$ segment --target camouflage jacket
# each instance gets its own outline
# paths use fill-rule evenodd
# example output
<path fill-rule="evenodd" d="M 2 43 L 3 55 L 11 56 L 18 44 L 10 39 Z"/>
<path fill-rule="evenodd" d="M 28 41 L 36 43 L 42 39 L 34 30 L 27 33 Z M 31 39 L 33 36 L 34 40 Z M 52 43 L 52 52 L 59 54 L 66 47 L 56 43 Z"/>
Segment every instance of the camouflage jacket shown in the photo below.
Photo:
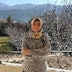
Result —
<path fill-rule="evenodd" d="M 31 55 L 34 56 L 44 56 L 48 54 L 50 54 L 50 50 L 51 48 L 49 40 L 48 34 L 47 34 L 44 32 L 42 32 L 42 37 L 38 39 L 36 39 L 32 38 L 33 33 L 34 32 L 30 31 L 26 33 L 25 34 L 23 42 L 23 48 L 21 49 L 30 49 L 31 51 Z"/>

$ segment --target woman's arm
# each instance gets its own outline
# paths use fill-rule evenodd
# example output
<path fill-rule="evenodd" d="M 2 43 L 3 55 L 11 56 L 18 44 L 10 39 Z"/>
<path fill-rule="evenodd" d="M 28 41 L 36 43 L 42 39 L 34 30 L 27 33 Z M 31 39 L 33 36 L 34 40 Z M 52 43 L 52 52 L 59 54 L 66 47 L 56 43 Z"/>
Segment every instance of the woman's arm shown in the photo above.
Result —
<path fill-rule="evenodd" d="M 27 48 L 26 41 L 26 39 L 24 35 L 22 46 L 21 51 L 21 53 L 24 55 L 30 55 L 31 54 L 31 50 Z"/>

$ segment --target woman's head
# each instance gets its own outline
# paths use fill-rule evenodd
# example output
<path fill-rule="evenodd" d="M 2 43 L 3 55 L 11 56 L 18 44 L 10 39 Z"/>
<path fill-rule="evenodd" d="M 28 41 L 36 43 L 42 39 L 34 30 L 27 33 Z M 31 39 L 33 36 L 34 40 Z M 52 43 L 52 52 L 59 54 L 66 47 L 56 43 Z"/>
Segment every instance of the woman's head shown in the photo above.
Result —
<path fill-rule="evenodd" d="M 41 30 L 42 24 L 42 20 L 39 18 L 34 18 L 31 23 L 31 27 L 32 31 L 37 32 Z"/>

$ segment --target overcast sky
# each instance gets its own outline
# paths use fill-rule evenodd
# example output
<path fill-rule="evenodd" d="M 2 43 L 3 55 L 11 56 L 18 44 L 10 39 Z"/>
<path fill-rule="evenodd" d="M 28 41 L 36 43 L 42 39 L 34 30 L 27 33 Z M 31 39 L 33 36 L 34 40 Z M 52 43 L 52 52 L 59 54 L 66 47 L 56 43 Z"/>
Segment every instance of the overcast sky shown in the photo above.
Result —
<path fill-rule="evenodd" d="M 37 4 L 35 5 L 40 4 L 45 4 L 49 3 L 53 4 L 62 5 L 67 3 L 68 4 L 72 4 L 72 0 L 0 0 L 0 3 L 4 3 L 8 5 L 12 6 L 16 4 L 24 4 L 28 3 Z"/>

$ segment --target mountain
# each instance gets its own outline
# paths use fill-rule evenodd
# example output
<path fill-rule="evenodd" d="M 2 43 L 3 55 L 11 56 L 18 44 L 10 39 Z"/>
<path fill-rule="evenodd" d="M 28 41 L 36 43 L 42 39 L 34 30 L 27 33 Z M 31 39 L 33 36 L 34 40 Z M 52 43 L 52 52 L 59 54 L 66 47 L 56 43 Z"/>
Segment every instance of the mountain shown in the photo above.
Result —
<path fill-rule="evenodd" d="M 33 8 L 36 6 L 33 4 L 28 4 L 30 3 L 24 4 L 17 4 L 13 6 L 9 6 L 3 3 L 0 3 L 0 10 L 6 10 L 19 9 L 24 9 L 22 10 L 26 9 Z"/>
<path fill-rule="evenodd" d="M 31 18 L 35 16 L 39 16 L 43 14 L 45 12 L 41 10 L 32 9 L 28 9 L 24 10 L 14 9 L 16 10 L 0 10 L 0 18 L 3 18 L 4 19 L 8 17 L 8 15 L 11 15 L 13 20 L 20 21 L 28 22 Z"/>
<path fill-rule="evenodd" d="M 0 18 L 7 18 L 9 14 L 10 15 L 11 15 L 13 20 L 22 21 L 26 22 L 32 18 L 32 17 L 39 16 L 43 15 L 45 12 L 56 9 L 56 10 L 59 14 L 62 10 L 62 8 L 63 6 L 56 5 L 50 4 L 43 4 L 39 5 L 29 4 L 18 4 L 13 6 L 9 6 L 5 4 L 1 3 L 0 4 Z"/>
<path fill-rule="evenodd" d="M 34 8 L 36 6 L 33 4 L 19 4 L 15 5 L 9 8 L 12 9 L 20 9 L 24 10 L 25 9 Z"/>
<path fill-rule="evenodd" d="M 28 3 L 26 4 L 17 4 L 13 6 L 5 5 L 7 4 L 0 3 L 0 10 L 9 10 L 18 9 L 22 10 L 35 8 L 38 9 L 42 8 L 41 9 L 43 8 L 48 9 L 46 8 L 51 9 L 53 9 L 55 7 L 59 7 L 61 6 L 57 6 L 52 4 L 44 4 L 36 5 Z"/>
<path fill-rule="evenodd" d="M 6 10 L 10 8 L 11 7 L 3 3 L 0 3 L 0 10 Z"/>

